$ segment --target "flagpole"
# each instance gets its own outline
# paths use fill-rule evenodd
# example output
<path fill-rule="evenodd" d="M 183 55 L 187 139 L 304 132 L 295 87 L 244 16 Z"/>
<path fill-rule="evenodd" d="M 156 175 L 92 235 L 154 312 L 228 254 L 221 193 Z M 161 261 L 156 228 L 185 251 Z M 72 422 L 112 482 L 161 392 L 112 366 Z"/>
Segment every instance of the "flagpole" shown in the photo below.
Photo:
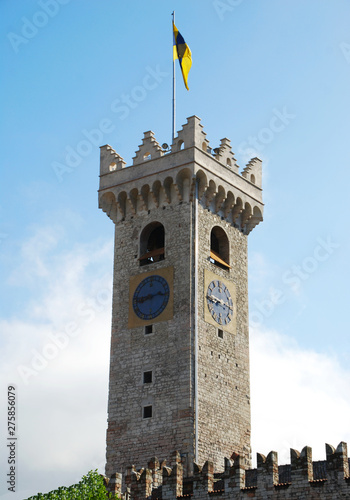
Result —
<path fill-rule="evenodd" d="M 173 89 L 172 108 L 172 142 L 174 141 L 175 137 L 175 127 L 176 129 L 175 122 L 176 118 L 175 117 L 175 97 L 175 64 L 174 53 L 173 55 Z M 175 11 L 172 12 L 173 20 L 174 25 L 175 23 Z M 173 35 L 173 52 L 174 50 L 174 32 L 172 29 Z"/>

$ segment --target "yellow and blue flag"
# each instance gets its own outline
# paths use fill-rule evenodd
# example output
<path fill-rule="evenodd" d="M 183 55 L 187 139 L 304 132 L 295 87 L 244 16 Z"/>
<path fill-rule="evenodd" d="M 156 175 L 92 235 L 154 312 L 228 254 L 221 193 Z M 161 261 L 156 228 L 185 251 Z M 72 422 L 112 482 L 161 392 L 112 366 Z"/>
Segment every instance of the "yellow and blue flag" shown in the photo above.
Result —
<path fill-rule="evenodd" d="M 187 90 L 189 90 L 187 82 L 188 76 L 192 63 L 192 57 L 190 49 L 188 45 L 186 44 L 184 39 L 178 30 L 173 21 L 173 60 L 179 59 L 180 66 L 182 73 L 185 86 Z"/>

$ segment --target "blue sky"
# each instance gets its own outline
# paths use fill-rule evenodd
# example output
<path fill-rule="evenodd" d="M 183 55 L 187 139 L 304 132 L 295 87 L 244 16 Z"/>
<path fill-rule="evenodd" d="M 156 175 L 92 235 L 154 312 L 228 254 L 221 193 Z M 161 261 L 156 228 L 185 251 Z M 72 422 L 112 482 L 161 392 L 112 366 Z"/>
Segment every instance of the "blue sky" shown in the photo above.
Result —
<path fill-rule="evenodd" d="M 223 136 L 229 138 L 241 168 L 253 155 L 263 159 L 264 221 L 249 237 L 253 453 L 278 450 L 281 464 L 288 461 L 289 447 L 313 446 L 315 459 L 324 459 L 324 442 L 335 444 L 349 438 L 350 344 L 348 330 L 349 236 L 347 214 L 349 174 L 348 141 L 350 114 L 350 66 L 349 3 L 344 0 L 265 0 L 212 0 L 131 2 L 78 0 L 4 1 L 0 3 L 3 74 L 1 86 L 2 187 L 0 233 L 1 284 L 1 376 L 4 395 L 8 384 L 15 383 L 18 391 L 18 499 L 77 480 L 92 467 L 103 471 L 109 353 L 113 224 L 97 207 L 99 146 L 108 143 L 130 164 L 145 131 L 151 129 L 160 143 L 171 141 L 172 46 L 171 11 L 176 8 L 176 24 L 192 50 L 193 61 L 187 93 L 177 68 L 177 130 L 193 113 L 200 117 L 211 146 L 216 147 Z M 0 498 L 7 499 L 4 475 L 0 481 Z M 3 446 L 0 456 L 6 470 L 6 451 Z M 56 338 L 56 351 L 48 348 Z"/>

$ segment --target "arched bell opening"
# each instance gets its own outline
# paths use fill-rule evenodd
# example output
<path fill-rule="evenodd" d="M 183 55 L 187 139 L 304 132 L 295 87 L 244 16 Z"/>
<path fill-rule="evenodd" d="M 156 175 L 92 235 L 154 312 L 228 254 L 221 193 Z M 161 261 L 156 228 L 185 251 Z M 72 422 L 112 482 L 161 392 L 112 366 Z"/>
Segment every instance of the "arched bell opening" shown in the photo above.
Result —
<path fill-rule="evenodd" d="M 230 254 L 229 241 L 225 231 L 219 226 L 214 226 L 211 231 L 210 240 L 210 260 L 213 264 L 226 270 L 229 270 L 231 267 L 229 262 L 230 260 Z"/>
<path fill-rule="evenodd" d="M 152 222 L 145 227 L 141 233 L 140 240 L 140 255 L 139 259 L 140 263 L 140 266 L 148 265 L 165 259 L 165 235 L 164 226 L 159 222 Z"/>

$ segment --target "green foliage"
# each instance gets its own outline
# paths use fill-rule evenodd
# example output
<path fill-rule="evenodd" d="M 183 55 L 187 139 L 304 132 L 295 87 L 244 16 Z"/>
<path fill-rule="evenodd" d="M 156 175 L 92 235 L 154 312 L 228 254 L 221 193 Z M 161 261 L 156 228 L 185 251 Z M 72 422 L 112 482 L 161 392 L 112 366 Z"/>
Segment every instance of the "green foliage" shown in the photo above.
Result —
<path fill-rule="evenodd" d="M 108 494 L 105 486 L 103 477 L 96 471 L 91 471 L 81 479 L 80 483 L 67 487 L 59 487 L 58 489 L 45 494 L 39 493 L 37 495 L 29 497 L 27 500 L 98 500 L 117 499 L 112 494 Z"/>

